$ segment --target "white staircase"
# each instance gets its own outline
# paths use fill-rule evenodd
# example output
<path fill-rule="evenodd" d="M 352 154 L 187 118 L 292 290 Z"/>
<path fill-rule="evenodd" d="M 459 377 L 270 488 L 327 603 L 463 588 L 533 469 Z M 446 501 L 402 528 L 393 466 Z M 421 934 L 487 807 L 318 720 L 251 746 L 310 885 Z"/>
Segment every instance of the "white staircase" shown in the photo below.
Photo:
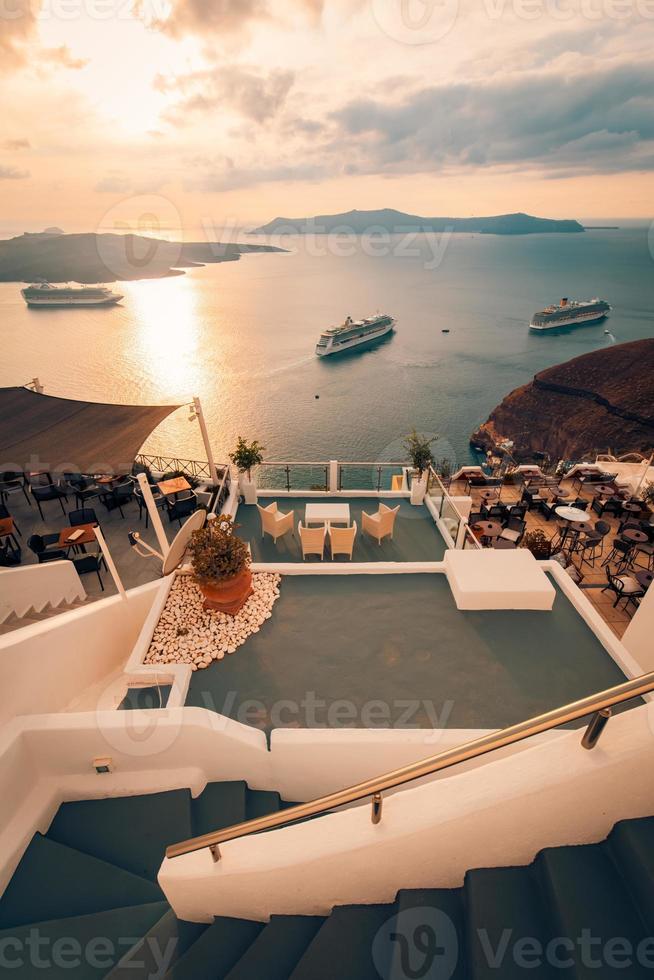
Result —
<path fill-rule="evenodd" d="M 31 565 L 0 570 L 0 634 L 44 619 L 80 605 L 86 601 L 86 592 L 72 561 L 63 560 L 45 564 Z"/>

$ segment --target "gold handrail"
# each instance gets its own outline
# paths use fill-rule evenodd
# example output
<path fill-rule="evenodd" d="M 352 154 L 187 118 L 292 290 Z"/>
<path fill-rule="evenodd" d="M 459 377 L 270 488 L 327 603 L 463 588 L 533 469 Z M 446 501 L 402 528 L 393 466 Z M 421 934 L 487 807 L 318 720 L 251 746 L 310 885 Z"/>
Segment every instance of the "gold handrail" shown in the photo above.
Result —
<path fill-rule="evenodd" d="M 324 814 L 337 807 L 372 796 L 379 809 L 381 804 L 380 793 L 419 778 L 431 775 L 463 762 L 480 757 L 498 749 L 589 715 L 603 712 L 604 723 L 609 715 L 606 709 L 654 691 L 654 670 L 624 683 L 586 697 L 430 757 L 308 802 L 171 845 L 166 850 L 166 858 L 173 858 L 209 847 L 216 861 L 219 857 L 218 844 L 263 831 L 280 828 L 301 819 Z M 593 727 L 593 736 L 585 735 L 583 745 L 592 749 L 603 726 L 594 718 L 589 728 Z"/>

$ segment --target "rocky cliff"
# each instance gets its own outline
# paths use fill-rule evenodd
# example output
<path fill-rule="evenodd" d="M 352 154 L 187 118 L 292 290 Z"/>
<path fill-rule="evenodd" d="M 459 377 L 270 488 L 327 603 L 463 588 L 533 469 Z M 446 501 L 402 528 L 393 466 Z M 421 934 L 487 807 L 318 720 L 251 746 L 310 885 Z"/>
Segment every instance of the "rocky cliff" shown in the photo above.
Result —
<path fill-rule="evenodd" d="M 610 347 L 584 355 L 538 373 L 530 383 L 510 393 L 471 438 L 472 444 L 495 449 L 507 440 L 513 443 L 512 454 L 517 458 L 527 458 L 536 453 L 547 453 L 553 458 L 588 458 L 594 451 L 611 452 L 618 455 L 634 451 L 646 453 L 654 450 L 654 338 Z"/>

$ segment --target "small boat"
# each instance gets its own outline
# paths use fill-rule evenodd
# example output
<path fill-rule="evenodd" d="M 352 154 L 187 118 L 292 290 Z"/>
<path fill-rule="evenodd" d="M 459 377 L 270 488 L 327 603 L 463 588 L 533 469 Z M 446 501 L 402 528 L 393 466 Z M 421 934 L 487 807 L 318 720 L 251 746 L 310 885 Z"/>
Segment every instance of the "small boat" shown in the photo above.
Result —
<path fill-rule="evenodd" d="M 442 331 L 442 333 L 447 334 L 451 333 L 449 332 L 451 331 L 447 328 L 443 328 Z"/>
<path fill-rule="evenodd" d="M 54 286 L 45 281 L 34 283 L 21 290 L 21 294 L 29 307 L 71 307 L 80 306 L 85 307 L 113 305 L 122 300 L 123 296 L 113 292 L 107 287 L 103 285 L 85 286 L 70 285 Z"/>

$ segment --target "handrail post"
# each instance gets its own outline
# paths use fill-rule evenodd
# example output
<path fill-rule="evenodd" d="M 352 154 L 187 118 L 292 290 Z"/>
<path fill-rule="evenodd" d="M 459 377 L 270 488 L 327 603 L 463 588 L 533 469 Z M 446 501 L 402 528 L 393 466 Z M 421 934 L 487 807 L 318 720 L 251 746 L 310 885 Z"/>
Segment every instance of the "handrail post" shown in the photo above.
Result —
<path fill-rule="evenodd" d="M 291 487 L 290 480 L 290 466 L 286 465 L 285 469 L 286 479 L 286 484 L 287 492 L 290 492 Z"/>
<path fill-rule="evenodd" d="M 595 747 L 611 716 L 612 712 L 610 707 L 597 711 L 592 717 L 586 729 L 581 743 L 584 748 L 590 750 Z"/>
<path fill-rule="evenodd" d="M 379 824 L 381 820 L 382 814 L 383 798 L 381 792 L 375 792 L 372 797 L 372 803 L 371 822 L 375 825 Z"/>

